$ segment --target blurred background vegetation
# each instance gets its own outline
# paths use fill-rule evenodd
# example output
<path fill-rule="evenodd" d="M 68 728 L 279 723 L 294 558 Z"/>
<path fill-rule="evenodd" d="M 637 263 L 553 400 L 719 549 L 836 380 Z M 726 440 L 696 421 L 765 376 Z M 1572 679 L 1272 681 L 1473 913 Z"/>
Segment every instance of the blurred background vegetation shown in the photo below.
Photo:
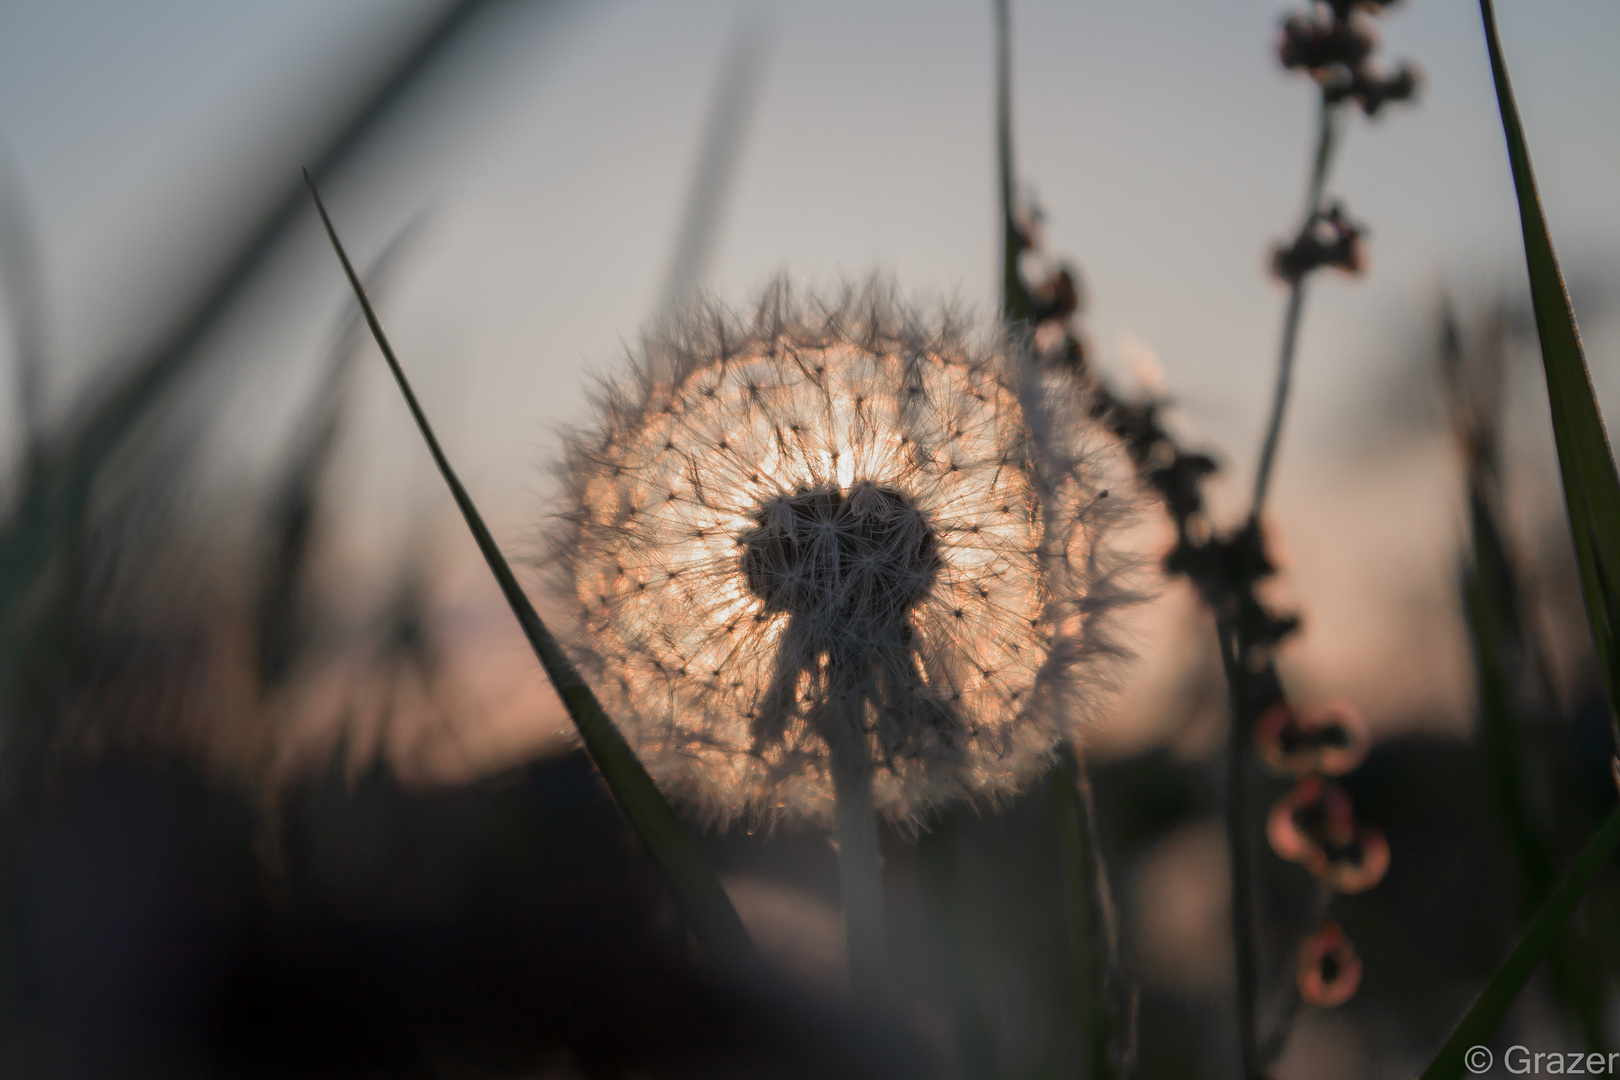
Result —
<path fill-rule="evenodd" d="M 903 1015 L 854 1015 L 842 1001 L 843 951 L 834 855 L 814 833 L 703 837 L 771 971 L 741 984 L 695 963 L 658 882 L 580 753 L 371 353 L 300 185 L 298 166 L 313 168 L 443 437 L 508 551 L 539 550 L 556 424 L 578 417 L 588 382 L 663 304 L 700 284 L 738 302 L 775 270 L 821 282 L 882 267 L 912 293 L 953 296 L 991 312 L 998 283 L 990 16 L 983 3 L 780 6 L 533 3 L 101 4 L 80 0 L 0 9 L 0 267 L 8 340 L 5 519 L 0 535 L 0 796 L 4 796 L 6 1076 L 1075 1075 L 1079 1046 L 1045 788 L 996 814 L 954 814 L 918 839 L 885 837 Z M 1512 197 L 1475 9 L 1463 0 L 1410 0 L 1384 21 L 1388 49 L 1425 67 L 1422 107 L 1352 130 L 1334 185 L 1373 226 L 1369 276 L 1318 287 L 1302 341 L 1297 404 L 1277 478 L 1270 531 L 1287 564 L 1270 589 L 1306 621 L 1278 662 L 1297 702 L 1352 701 L 1377 742 L 1346 788 L 1394 852 L 1387 879 L 1335 908 L 1365 965 L 1361 991 L 1341 1008 L 1302 1011 L 1274 1074 L 1329 1078 L 1416 1072 L 1496 965 L 1550 882 L 1613 802 L 1607 724 L 1569 550 L 1523 280 Z M 1265 275 L 1267 243 L 1293 227 L 1316 99 L 1275 64 L 1273 3 L 1091 5 L 1030 2 L 1016 8 L 1014 87 L 1020 174 L 1036 183 L 1049 248 L 1081 263 L 1094 360 L 1119 383 L 1168 393 L 1177 431 L 1248 476 L 1264 411 L 1282 290 Z M 1226 689 L 1205 615 L 1186 586 L 1166 583 L 1133 620 L 1134 663 L 1088 749 L 1129 976 L 1140 992 L 1136 1076 L 1226 1077 L 1236 1069 L 1222 788 Z M 1554 235 L 1560 242 L 1601 401 L 1616 402 L 1617 167 L 1613 6 L 1573 0 L 1500 12 Z M 1545 1050 L 1620 1045 L 1613 869 L 1583 908 L 1581 955 L 1538 975 L 1500 1036 Z M 1272 989 L 1284 988 L 1313 886 L 1300 868 L 1263 856 L 1261 953 Z M 1217 518 L 1241 512 L 1244 483 L 1211 488 Z M 1169 533 L 1145 512 L 1140 547 L 1165 547 Z"/>

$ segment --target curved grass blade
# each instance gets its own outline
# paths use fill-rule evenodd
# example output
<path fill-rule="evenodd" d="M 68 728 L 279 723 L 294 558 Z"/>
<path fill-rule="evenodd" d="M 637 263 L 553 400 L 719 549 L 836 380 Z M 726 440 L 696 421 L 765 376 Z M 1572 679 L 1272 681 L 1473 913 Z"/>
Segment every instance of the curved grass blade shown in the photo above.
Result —
<path fill-rule="evenodd" d="M 1535 969 L 1557 941 L 1564 926 L 1599 872 L 1609 864 L 1620 847 L 1620 807 L 1613 811 L 1577 859 L 1576 864 L 1539 911 L 1515 947 L 1449 1037 L 1435 1059 L 1424 1072 L 1420 1080 L 1455 1080 L 1464 1074 L 1466 1051 L 1487 1039 Z"/>
<path fill-rule="evenodd" d="M 1553 801 L 1542 796 L 1558 783 L 1542 739 L 1530 737 L 1557 712 L 1557 700 L 1544 641 L 1529 606 L 1533 582 L 1518 565 L 1499 511 L 1502 504 L 1500 428 L 1507 320 L 1500 304 L 1485 317 L 1479 342 L 1467 352 L 1453 306 L 1442 294 L 1438 370 L 1455 440 L 1466 470 L 1472 555 L 1462 559 L 1461 594 L 1475 659 L 1479 725 L 1477 737 L 1490 793 L 1517 865 L 1522 918 L 1530 918 L 1557 881 L 1557 833 Z M 1608 1053 L 1604 1017 L 1605 982 L 1584 927 L 1572 922 L 1547 957 L 1553 990 L 1577 1019 L 1589 1052 Z"/>
<path fill-rule="evenodd" d="M 714 958 L 745 963 L 755 955 L 746 931 L 728 897 L 675 814 L 625 740 L 534 609 L 439 444 L 338 237 L 307 169 L 304 176 L 326 231 L 370 327 L 435 462 L 515 616 L 578 729 L 585 746 L 626 818 L 643 840 L 681 908 L 693 933 Z"/>
<path fill-rule="evenodd" d="M 1518 200 L 1527 264 L 1565 496 L 1589 620 L 1602 667 L 1612 718 L 1617 697 L 1614 629 L 1618 621 L 1615 590 L 1620 561 L 1620 483 L 1586 365 L 1573 312 L 1542 213 L 1529 156 L 1502 54 L 1491 0 L 1480 0 L 1482 20 Z M 1465 1051 L 1489 1035 L 1535 969 L 1559 940 L 1561 931 L 1598 872 L 1612 861 L 1620 843 L 1620 809 L 1615 809 L 1584 848 L 1571 872 L 1559 885 L 1423 1075 L 1423 1080 L 1447 1080 L 1463 1075 Z"/>
<path fill-rule="evenodd" d="M 11 618 L 22 593 L 80 526 L 96 483 L 125 440 L 193 370 L 202 354 L 198 349 L 251 284 L 300 212 L 302 193 L 295 184 L 277 194 L 251 226 L 200 295 L 152 345 L 98 383 L 98 391 L 76 405 L 74 416 L 40 453 L 41 460 L 16 497 L 13 510 L 0 524 L 0 625 Z M 376 81 L 357 98 L 351 111 L 323 140 L 313 156 L 317 175 L 334 169 L 351 157 L 435 66 L 442 55 L 473 25 L 492 0 L 448 0 Z M 0 685 L 6 680 L 10 657 L 0 650 Z"/>
<path fill-rule="evenodd" d="M 1491 0 L 1479 1 L 1518 203 L 1535 319 L 1541 348 L 1568 515 L 1581 578 L 1583 595 L 1604 679 L 1612 720 L 1620 700 L 1620 659 L 1616 653 L 1616 630 L 1620 621 L 1620 480 L 1593 390 L 1574 314 L 1542 211 L 1528 151 L 1501 50 Z M 1620 726 L 1615 727 L 1616 742 L 1620 745 Z"/>

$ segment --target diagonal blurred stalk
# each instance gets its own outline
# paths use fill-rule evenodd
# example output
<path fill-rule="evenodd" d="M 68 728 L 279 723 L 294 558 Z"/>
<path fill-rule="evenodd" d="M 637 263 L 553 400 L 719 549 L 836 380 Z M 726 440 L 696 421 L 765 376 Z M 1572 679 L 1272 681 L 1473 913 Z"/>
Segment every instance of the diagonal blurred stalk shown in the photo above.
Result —
<path fill-rule="evenodd" d="M 1217 634 L 1228 685 L 1230 718 L 1227 763 L 1227 828 L 1231 883 L 1231 912 L 1236 981 L 1236 1006 L 1243 1080 L 1255 1080 L 1262 1075 L 1258 1025 L 1259 978 L 1254 883 L 1258 828 L 1254 819 L 1252 784 L 1252 748 L 1254 711 L 1250 704 L 1251 679 L 1244 666 L 1246 650 L 1231 619 L 1217 621 Z"/>
<path fill-rule="evenodd" d="M 1271 702 L 1259 687 L 1277 680 L 1269 658 L 1256 658 L 1242 618 L 1218 618 L 1217 634 L 1229 686 L 1230 718 L 1227 767 L 1227 821 L 1232 895 L 1231 914 L 1236 970 L 1236 1007 L 1242 1068 L 1245 1080 L 1258 1080 L 1264 1070 L 1259 1021 L 1260 980 L 1254 875 L 1260 835 L 1254 805 L 1254 727 L 1263 708 Z M 1284 317 L 1276 380 L 1259 460 L 1247 528 L 1258 530 L 1287 410 L 1307 280 L 1303 275 L 1292 284 Z M 1324 93 L 1319 106 L 1318 130 L 1304 206 L 1303 229 L 1320 213 L 1327 178 L 1337 141 L 1341 106 L 1330 103 Z"/>
<path fill-rule="evenodd" d="M 1555 827 L 1550 799 L 1554 779 L 1544 746 L 1531 735 L 1544 729 L 1556 706 L 1546 651 L 1524 598 L 1524 585 L 1500 521 L 1499 417 L 1504 316 L 1498 311 L 1472 366 L 1485 369 L 1469 373 L 1454 312 L 1447 301 L 1443 306 L 1439 368 L 1455 435 L 1467 471 L 1472 551 L 1463 573 L 1462 594 L 1473 645 L 1478 681 L 1481 747 L 1492 794 L 1517 862 L 1525 917 L 1531 916 L 1555 883 Z M 1548 959 L 1554 990 L 1576 1016 L 1589 1051 L 1606 1053 L 1603 981 L 1591 958 L 1591 946 L 1581 925 L 1571 923 Z M 1470 393 L 1470 381 L 1490 388 L 1481 393 Z"/>
<path fill-rule="evenodd" d="M 423 439 L 487 563 L 537 657 L 572 718 L 586 749 L 630 824 L 644 842 L 697 939 L 715 960 L 736 964 L 752 963 L 755 955 L 751 941 L 730 900 L 702 854 L 625 739 L 533 607 L 441 447 L 335 231 L 309 172 L 304 177 L 331 243 L 373 335 L 395 379 Z"/>
<path fill-rule="evenodd" d="M 697 162 L 684 207 L 676 245 L 661 293 L 660 312 L 671 311 L 692 300 L 702 289 L 711 265 L 723 211 L 726 207 L 747 133 L 758 105 L 759 93 L 770 58 L 774 30 L 757 8 L 742 16 L 727 43 L 698 154 Z"/>
<path fill-rule="evenodd" d="M 1620 845 L 1620 807 L 1611 812 L 1560 884 L 1537 913 L 1518 942 L 1421 1076 L 1421 1080 L 1455 1080 L 1463 1075 L 1467 1050 L 1486 1041 L 1537 967 L 1554 945 L 1558 934 L 1600 872 L 1611 864 Z"/>
<path fill-rule="evenodd" d="M 191 370 L 201 353 L 198 347 L 233 306 L 298 219 L 303 193 L 296 182 L 280 192 L 260 214 L 202 293 L 148 349 L 128 362 L 112 379 L 111 389 L 81 404 L 76 415 L 44 451 L 41 465 L 28 476 L 10 518 L 0 528 L 0 624 L 13 616 L 21 592 L 32 582 L 84 513 L 99 475 L 127 436 Z M 314 153 L 315 173 L 324 176 L 345 162 L 474 21 L 490 0 L 456 0 L 438 11 L 383 73 L 357 97 L 354 105 Z M 0 683 L 9 666 L 0 652 Z"/>
<path fill-rule="evenodd" d="M 1519 210 L 1526 261 L 1566 505 L 1588 618 L 1602 672 L 1616 746 L 1620 749 L 1620 656 L 1616 655 L 1615 629 L 1620 613 L 1620 481 L 1590 379 L 1576 321 L 1541 208 L 1530 157 L 1505 64 L 1491 0 L 1480 0 L 1481 17 Z M 1620 846 L 1620 809 L 1615 809 L 1586 844 L 1572 869 L 1536 915 L 1513 950 L 1465 1014 L 1423 1076 L 1423 1080 L 1448 1080 L 1462 1075 L 1468 1048 L 1483 1041 L 1494 1029 L 1536 968 L 1556 946 L 1562 931 L 1600 871 L 1611 865 Z"/>
<path fill-rule="evenodd" d="M 1134 1004 L 1121 1003 L 1119 933 L 1106 864 L 1102 854 L 1091 781 L 1083 761 L 1070 745 L 1061 745 L 1050 777 L 1059 852 L 1059 867 L 1075 957 L 1081 1074 L 1087 1080 L 1099 1080 L 1128 1074 L 1134 1057 Z"/>
<path fill-rule="evenodd" d="M 1024 246 L 1024 239 L 1016 218 L 1016 199 L 1012 141 L 1010 23 L 1009 0 L 995 0 L 997 138 L 1002 226 L 1002 266 L 1000 295 L 1003 318 L 1011 324 L 1028 320 L 1033 314 L 1032 304 L 1020 273 L 1019 258 Z"/>

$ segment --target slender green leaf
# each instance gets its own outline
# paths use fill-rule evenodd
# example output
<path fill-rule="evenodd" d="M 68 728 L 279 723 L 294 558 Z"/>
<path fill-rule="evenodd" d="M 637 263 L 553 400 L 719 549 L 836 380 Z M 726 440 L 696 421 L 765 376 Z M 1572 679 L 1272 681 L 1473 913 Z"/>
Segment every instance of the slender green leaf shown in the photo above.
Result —
<path fill-rule="evenodd" d="M 747 963 L 755 955 L 747 932 L 724 890 L 674 812 L 624 738 L 532 606 L 438 442 L 339 239 L 308 171 L 304 175 L 327 233 L 372 332 L 430 452 L 481 551 L 540 662 L 574 720 L 584 744 L 629 822 L 645 843 L 700 942 L 718 959 Z"/>
<path fill-rule="evenodd" d="M 1517 862 L 1526 915 L 1545 898 L 1556 878 L 1549 813 L 1533 796 L 1533 790 L 1545 788 L 1548 781 L 1534 743 L 1524 737 L 1530 720 L 1522 687 L 1529 679 L 1521 619 L 1505 542 L 1490 509 L 1476 491 L 1473 500 L 1474 563 L 1464 581 L 1464 606 L 1475 648 L 1480 700 L 1480 742 L 1490 786 Z M 1592 948 L 1578 922 L 1558 933 L 1547 957 L 1555 994 L 1574 1012 L 1588 1050 L 1606 1054 L 1608 1045 L 1603 1023 L 1604 978 L 1594 963 Z"/>
<path fill-rule="evenodd" d="M 1620 843 L 1620 807 L 1613 811 L 1577 859 L 1573 868 L 1546 902 L 1494 976 L 1454 1030 L 1434 1060 L 1425 1071 L 1420 1080 L 1453 1080 L 1463 1075 L 1467 1050 L 1486 1041 L 1538 965 L 1557 941 L 1563 927 L 1599 872 L 1612 861 Z"/>
<path fill-rule="evenodd" d="M 1502 54 L 1491 0 L 1479 0 L 1520 214 L 1525 252 L 1567 508 L 1589 621 L 1598 653 L 1611 712 L 1620 704 L 1620 665 L 1617 661 L 1615 633 L 1620 623 L 1620 598 L 1615 591 L 1620 584 L 1620 481 L 1593 390 L 1574 315 L 1541 207 L 1528 151 Z"/>
<path fill-rule="evenodd" d="M 1542 213 L 1529 156 L 1502 54 L 1491 0 L 1479 0 L 1485 35 L 1519 207 L 1526 257 L 1566 501 L 1589 618 L 1612 711 L 1617 700 L 1615 643 L 1616 607 L 1613 585 L 1620 567 L 1620 482 L 1590 380 L 1573 312 Z M 1583 850 L 1572 870 L 1559 885 L 1423 1075 L 1423 1080 L 1448 1080 L 1463 1075 L 1467 1051 L 1488 1037 L 1534 970 L 1558 942 L 1564 926 L 1600 870 L 1610 863 L 1620 845 L 1620 809 L 1615 809 Z"/>

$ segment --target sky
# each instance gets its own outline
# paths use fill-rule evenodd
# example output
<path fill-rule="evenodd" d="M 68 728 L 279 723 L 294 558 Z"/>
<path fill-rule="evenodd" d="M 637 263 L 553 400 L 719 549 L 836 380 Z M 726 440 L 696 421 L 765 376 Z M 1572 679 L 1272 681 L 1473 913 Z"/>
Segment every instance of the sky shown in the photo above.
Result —
<path fill-rule="evenodd" d="M 362 266 L 407 229 L 406 254 L 380 297 L 385 323 L 469 485 L 512 551 L 537 551 L 558 426 L 588 419 L 588 376 L 614 370 L 660 299 L 725 43 L 744 16 L 762 17 L 770 49 L 719 231 L 708 287 L 739 306 L 776 273 L 822 287 L 880 272 L 917 299 L 950 298 L 992 314 L 997 276 L 990 4 L 981 2 L 610 3 L 498 4 L 324 191 L 340 230 Z M 1476 7 L 1468 0 L 1406 0 L 1382 20 L 1384 57 L 1415 60 L 1425 74 L 1421 103 L 1351 123 L 1328 188 L 1370 232 L 1370 272 L 1358 280 L 1324 276 L 1309 293 L 1294 403 L 1277 478 L 1273 529 L 1290 562 L 1280 590 L 1306 611 L 1307 628 L 1285 670 L 1313 692 L 1357 695 L 1386 731 L 1420 712 L 1466 727 L 1466 650 L 1449 600 L 1463 521 L 1454 465 L 1432 424 L 1427 359 L 1437 295 L 1447 288 L 1467 310 L 1524 288 L 1516 215 Z M 1273 60 L 1283 0 L 1016 1 L 1012 7 L 1017 170 L 1046 210 L 1050 247 L 1081 265 L 1089 297 L 1083 325 L 1103 366 L 1125 383 L 1154 370 L 1178 403 L 1177 428 L 1231 465 L 1216 504 L 1228 518 L 1240 514 L 1265 411 L 1285 294 L 1265 273 L 1266 252 L 1296 227 L 1314 131 L 1314 89 Z M 45 271 L 50 401 L 59 410 L 165 323 L 217 262 L 241 213 L 284 185 L 355 86 L 435 8 L 427 2 L 9 0 L 0 7 L 0 143 L 32 209 Z M 1501 0 L 1498 16 L 1549 222 L 1572 281 L 1601 398 L 1620 407 L 1616 333 L 1603 312 L 1619 266 L 1620 84 L 1620 8 L 1606 0 Z M 310 216 L 208 347 L 233 389 L 209 428 L 216 485 L 262 466 L 292 423 L 349 298 Z M 360 577 L 375 573 L 420 517 L 444 520 L 447 507 L 379 367 L 365 371 L 347 440 L 348 555 Z M 1511 425 L 1518 524 L 1541 531 L 1557 510 L 1544 408 L 1528 366 Z M 1150 658 L 1127 683 L 1125 713 L 1174 693 L 1152 655 L 1174 653 L 1178 622 L 1146 615 L 1137 647 Z M 469 547 L 443 530 L 466 589 L 478 589 Z M 515 746 L 539 729 L 519 718 L 504 737 Z M 1419 646 L 1431 663 L 1390 664 Z"/>

